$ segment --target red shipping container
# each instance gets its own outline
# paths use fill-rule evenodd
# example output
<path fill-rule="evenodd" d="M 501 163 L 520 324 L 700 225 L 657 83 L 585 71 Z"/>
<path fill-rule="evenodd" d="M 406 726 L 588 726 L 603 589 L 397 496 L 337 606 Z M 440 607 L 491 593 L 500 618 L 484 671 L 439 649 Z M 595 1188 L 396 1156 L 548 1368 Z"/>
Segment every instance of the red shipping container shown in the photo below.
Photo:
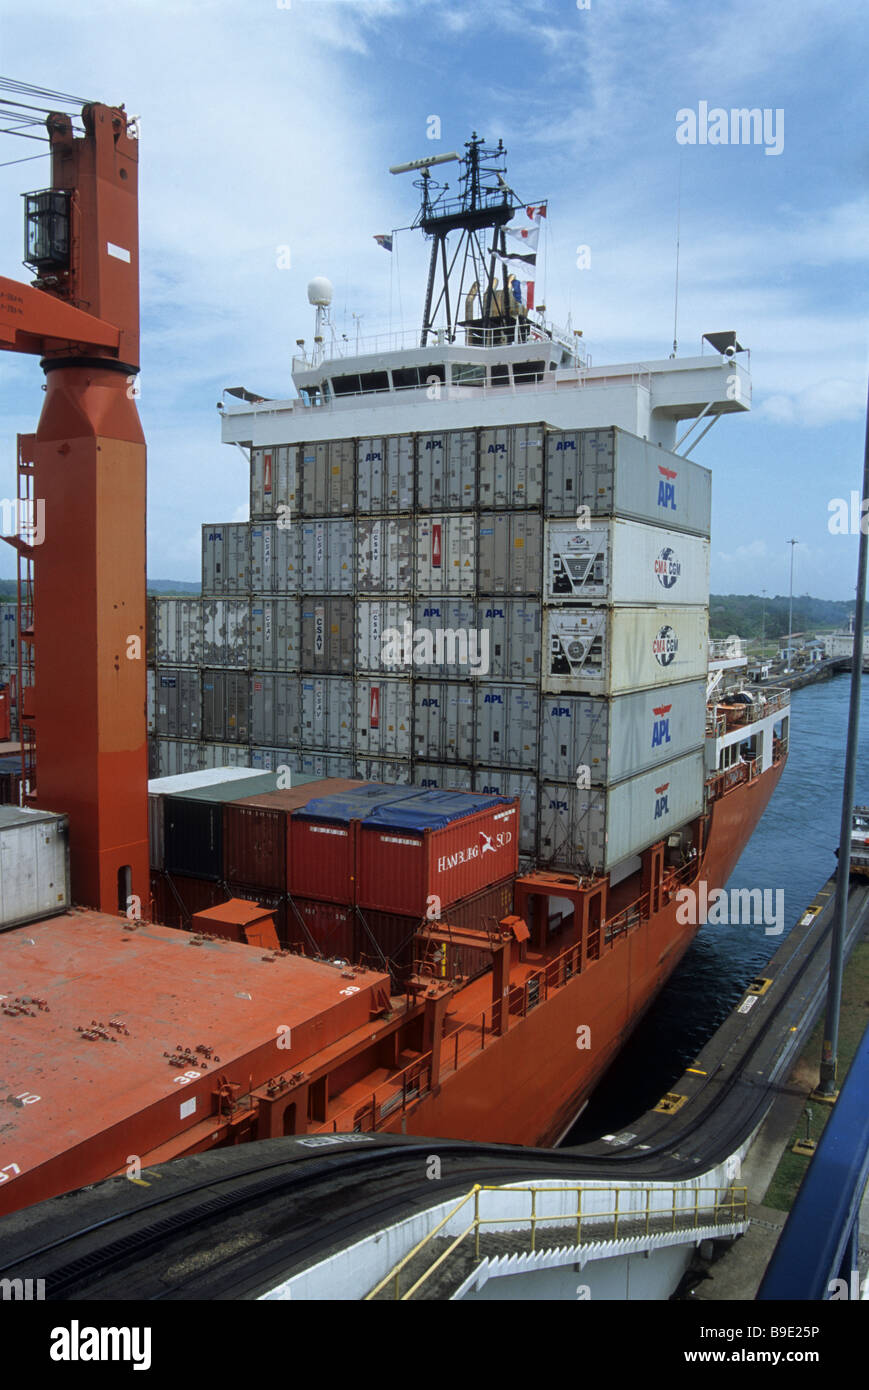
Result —
<path fill-rule="evenodd" d="M 288 823 L 290 827 L 288 874 L 288 882 L 292 895 L 346 905 L 355 902 L 356 844 L 358 821 L 351 821 L 343 825 L 304 820 L 298 817 L 291 817 Z"/>
<path fill-rule="evenodd" d="M 442 917 L 452 904 L 518 872 L 519 803 L 514 800 L 454 821 L 439 829 L 420 832 L 392 829 L 365 821 L 359 827 L 357 858 L 357 901 L 364 908 L 424 917 L 430 905 Z"/>
<path fill-rule="evenodd" d="M 352 907 L 319 900 L 295 898 L 288 904 L 287 930 L 290 945 L 302 945 L 307 955 L 321 955 L 330 959 L 339 958 L 355 962 L 354 937 L 356 913 Z"/>
<path fill-rule="evenodd" d="M 223 809 L 223 862 L 224 878 L 275 891 L 285 891 L 288 887 L 289 820 L 291 813 L 315 798 L 352 790 L 366 784 L 358 780 L 330 778 L 310 781 L 296 786 L 227 802 Z"/>
<path fill-rule="evenodd" d="M 151 870 L 151 894 L 154 901 L 153 921 L 163 925 L 176 928 L 190 929 L 193 915 L 197 912 L 214 906 L 224 901 L 226 897 L 219 884 L 209 880 L 205 880 Z"/>

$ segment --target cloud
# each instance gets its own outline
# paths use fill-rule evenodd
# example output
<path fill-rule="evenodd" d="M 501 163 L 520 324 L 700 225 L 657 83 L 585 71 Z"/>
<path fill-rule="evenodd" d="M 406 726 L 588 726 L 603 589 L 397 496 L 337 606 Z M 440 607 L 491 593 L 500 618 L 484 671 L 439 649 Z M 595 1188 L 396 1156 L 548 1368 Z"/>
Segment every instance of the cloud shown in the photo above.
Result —
<path fill-rule="evenodd" d="M 758 415 L 784 425 L 811 428 L 819 428 L 838 422 L 860 419 L 866 410 L 865 382 L 833 378 L 821 381 L 789 395 L 782 393 L 769 396 L 756 408 Z"/>

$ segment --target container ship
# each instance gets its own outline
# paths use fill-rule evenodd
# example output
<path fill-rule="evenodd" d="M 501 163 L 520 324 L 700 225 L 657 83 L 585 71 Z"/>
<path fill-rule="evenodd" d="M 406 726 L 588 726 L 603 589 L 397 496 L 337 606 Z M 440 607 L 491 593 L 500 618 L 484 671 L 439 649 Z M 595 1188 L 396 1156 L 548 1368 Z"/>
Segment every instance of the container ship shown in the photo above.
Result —
<path fill-rule="evenodd" d="M 415 225 L 432 243 L 421 329 L 352 345 L 332 327 L 328 280 L 310 282 L 314 341 L 297 340 L 292 398 L 273 401 L 241 387 L 224 393 L 222 439 L 243 452 L 250 468 L 250 521 L 203 525 L 202 597 L 144 600 L 144 446 L 128 381 L 138 365 L 136 138 L 122 109 L 87 106 L 80 137 L 67 116 L 49 115 L 54 184 L 26 200 L 31 288 L 0 281 L 0 344 L 41 354 L 49 387 L 37 434 L 20 438 L 19 601 L 0 631 L 22 765 L 2 770 L 9 804 L 0 810 L 0 989 L 6 1100 L 0 1125 L 0 1213 L 109 1176 L 240 1141 L 305 1134 L 312 1147 L 370 1130 L 555 1146 L 694 938 L 700 903 L 725 883 L 775 788 L 788 752 L 789 692 L 749 687 L 740 641 L 708 642 L 710 473 L 686 456 L 720 415 L 750 408 L 747 356 L 732 333 L 711 333 L 698 356 L 595 367 L 578 333 L 558 330 L 534 302 L 536 256 L 547 205 L 522 203 L 507 185 L 504 152 L 473 136 L 464 151 L 411 162 L 422 196 Z M 74 505 L 76 549 L 50 529 L 52 512 Z M 433 165 L 459 160 L 458 195 L 434 183 Z M 72 629 L 80 645 L 76 689 L 61 679 Z M 82 210 L 81 235 L 67 236 L 71 196 Z M 45 500 L 47 534 L 34 545 L 34 516 Z M 67 730 L 82 730 L 72 762 Z"/>

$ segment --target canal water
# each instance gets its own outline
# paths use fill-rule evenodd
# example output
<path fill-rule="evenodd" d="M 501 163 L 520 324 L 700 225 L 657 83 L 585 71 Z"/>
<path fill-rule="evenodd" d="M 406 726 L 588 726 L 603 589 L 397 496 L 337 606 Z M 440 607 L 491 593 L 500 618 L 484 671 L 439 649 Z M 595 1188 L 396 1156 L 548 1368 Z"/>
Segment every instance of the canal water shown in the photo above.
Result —
<path fill-rule="evenodd" d="M 688 953 L 597 1089 L 584 1112 L 565 1139 L 565 1144 L 582 1143 L 620 1129 L 655 1104 L 672 1086 L 739 1001 L 748 983 L 773 955 L 820 888 L 835 870 L 839 831 L 850 684 L 847 674 L 792 692 L 789 757 L 781 779 L 763 817 L 736 866 L 727 888 L 783 890 L 784 897 L 784 929 L 780 935 L 766 935 L 762 925 L 703 926 Z M 856 804 L 869 804 L 869 676 L 863 676 L 861 696 L 861 735 L 858 753 Z"/>

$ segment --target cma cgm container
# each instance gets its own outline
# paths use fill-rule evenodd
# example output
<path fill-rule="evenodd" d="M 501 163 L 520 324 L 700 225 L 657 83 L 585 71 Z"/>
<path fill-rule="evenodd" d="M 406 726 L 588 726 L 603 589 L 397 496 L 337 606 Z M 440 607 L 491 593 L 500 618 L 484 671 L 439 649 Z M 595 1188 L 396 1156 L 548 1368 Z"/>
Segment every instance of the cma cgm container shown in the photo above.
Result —
<path fill-rule="evenodd" d="M 417 438 L 417 508 L 422 511 L 458 510 L 474 508 L 477 504 L 477 434 L 474 429 L 420 434 Z"/>
<path fill-rule="evenodd" d="M 288 889 L 287 857 L 291 814 L 313 798 L 350 791 L 363 784 L 349 780 L 297 776 L 292 787 L 274 789 L 274 777 L 271 790 L 229 801 L 223 805 L 223 875 L 225 879 L 281 892 Z"/>
<path fill-rule="evenodd" d="M 702 813 L 704 806 L 704 755 L 701 750 L 607 788 L 578 789 L 574 784 L 564 785 L 542 781 L 540 786 L 538 859 L 541 865 L 569 869 L 581 865 L 596 872 L 606 872 L 627 858 L 642 851 Z"/>
<path fill-rule="evenodd" d="M 516 425 L 481 430 L 479 444 L 479 494 L 481 507 L 510 508 L 539 507 L 542 499 L 544 476 L 546 429 L 544 424 L 534 425 Z"/>
<path fill-rule="evenodd" d="M 412 434 L 377 438 L 359 438 L 357 445 L 357 507 L 359 512 L 371 514 L 406 512 L 411 510 L 413 502 L 414 466 L 414 444 Z"/>
<path fill-rule="evenodd" d="M 252 449 L 251 469 L 250 517 L 254 519 L 284 516 L 290 519 L 297 514 L 299 498 L 298 469 L 298 448 L 294 444 Z"/>
<path fill-rule="evenodd" d="M 644 604 L 700 605 L 707 603 L 709 590 L 709 542 L 701 537 L 628 521 L 619 520 L 593 523 L 581 528 L 570 522 L 552 521 L 546 524 L 546 572 L 544 602 L 601 602 L 619 605 Z"/>
<path fill-rule="evenodd" d="M 163 815 L 164 867 L 169 873 L 206 880 L 221 880 L 223 876 L 223 803 L 241 798 L 245 794 L 256 795 L 275 789 L 275 776 L 270 773 L 251 774 L 245 779 L 222 780 L 207 786 L 192 788 L 180 794 L 165 796 Z"/>
<path fill-rule="evenodd" d="M 383 784 L 358 784 L 343 793 L 312 798 L 291 816 L 288 864 L 289 891 L 294 895 L 346 904 L 355 903 L 357 876 L 357 826 L 379 806 L 416 795 L 416 789 L 410 786 Z"/>
<path fill-rule="evenodd" d="M 250 556 L 249 523 L 204 524 L 202 528 L 202 595 L 233 596 L 243 595 L 249 591 L 249 566 Z"/>
<path fill-rule="evenodd" d="M 358 902 L 362 908 L 424 916 L 434 899 L 443 914 L 453 903 L 515 873 L 518 866 L 518 803 L 503 798 L 440 790 L 421 791 L 401 801 L 379 807 L 360 824 L 358 843 Z"/>
<path fill-rule="evenodd" d="M 544 610 L 544 667 L 542 685 L 545 692 L 614 695 L 634 690 L 672 684 L 676 681 L 705 678 L 707 665 L 708 610 L 699 607 L 649 608 L 548 608 Z"/>
<path fill-rule="evenodd" d="M 557 781 L 576 780 L 580 768 L 587 768 L 591 784 L 616 782 L 705 746 L 706 682 L 701 680 L 634 692 L 609 699 L 566 695 L 542 697 L 540 777 Z"/>
<path fill-rule="evenodd" d="M 549 516 L 576 516 L 578 507 L 587 507 L 591 516 L 620 516 L 709 537 L 711 505 L 711 475 L 709 470 L 624 431 L 612 428 L 591 430 L 550 430 L 547 435 L 545 507 Z"/>
<path fill-rule="evenodd" d="M 69 817 L 35 809 L 12 806 L 0 806 L 0 930 L 66 911 L 70 904 L 69 843 Z"/>

